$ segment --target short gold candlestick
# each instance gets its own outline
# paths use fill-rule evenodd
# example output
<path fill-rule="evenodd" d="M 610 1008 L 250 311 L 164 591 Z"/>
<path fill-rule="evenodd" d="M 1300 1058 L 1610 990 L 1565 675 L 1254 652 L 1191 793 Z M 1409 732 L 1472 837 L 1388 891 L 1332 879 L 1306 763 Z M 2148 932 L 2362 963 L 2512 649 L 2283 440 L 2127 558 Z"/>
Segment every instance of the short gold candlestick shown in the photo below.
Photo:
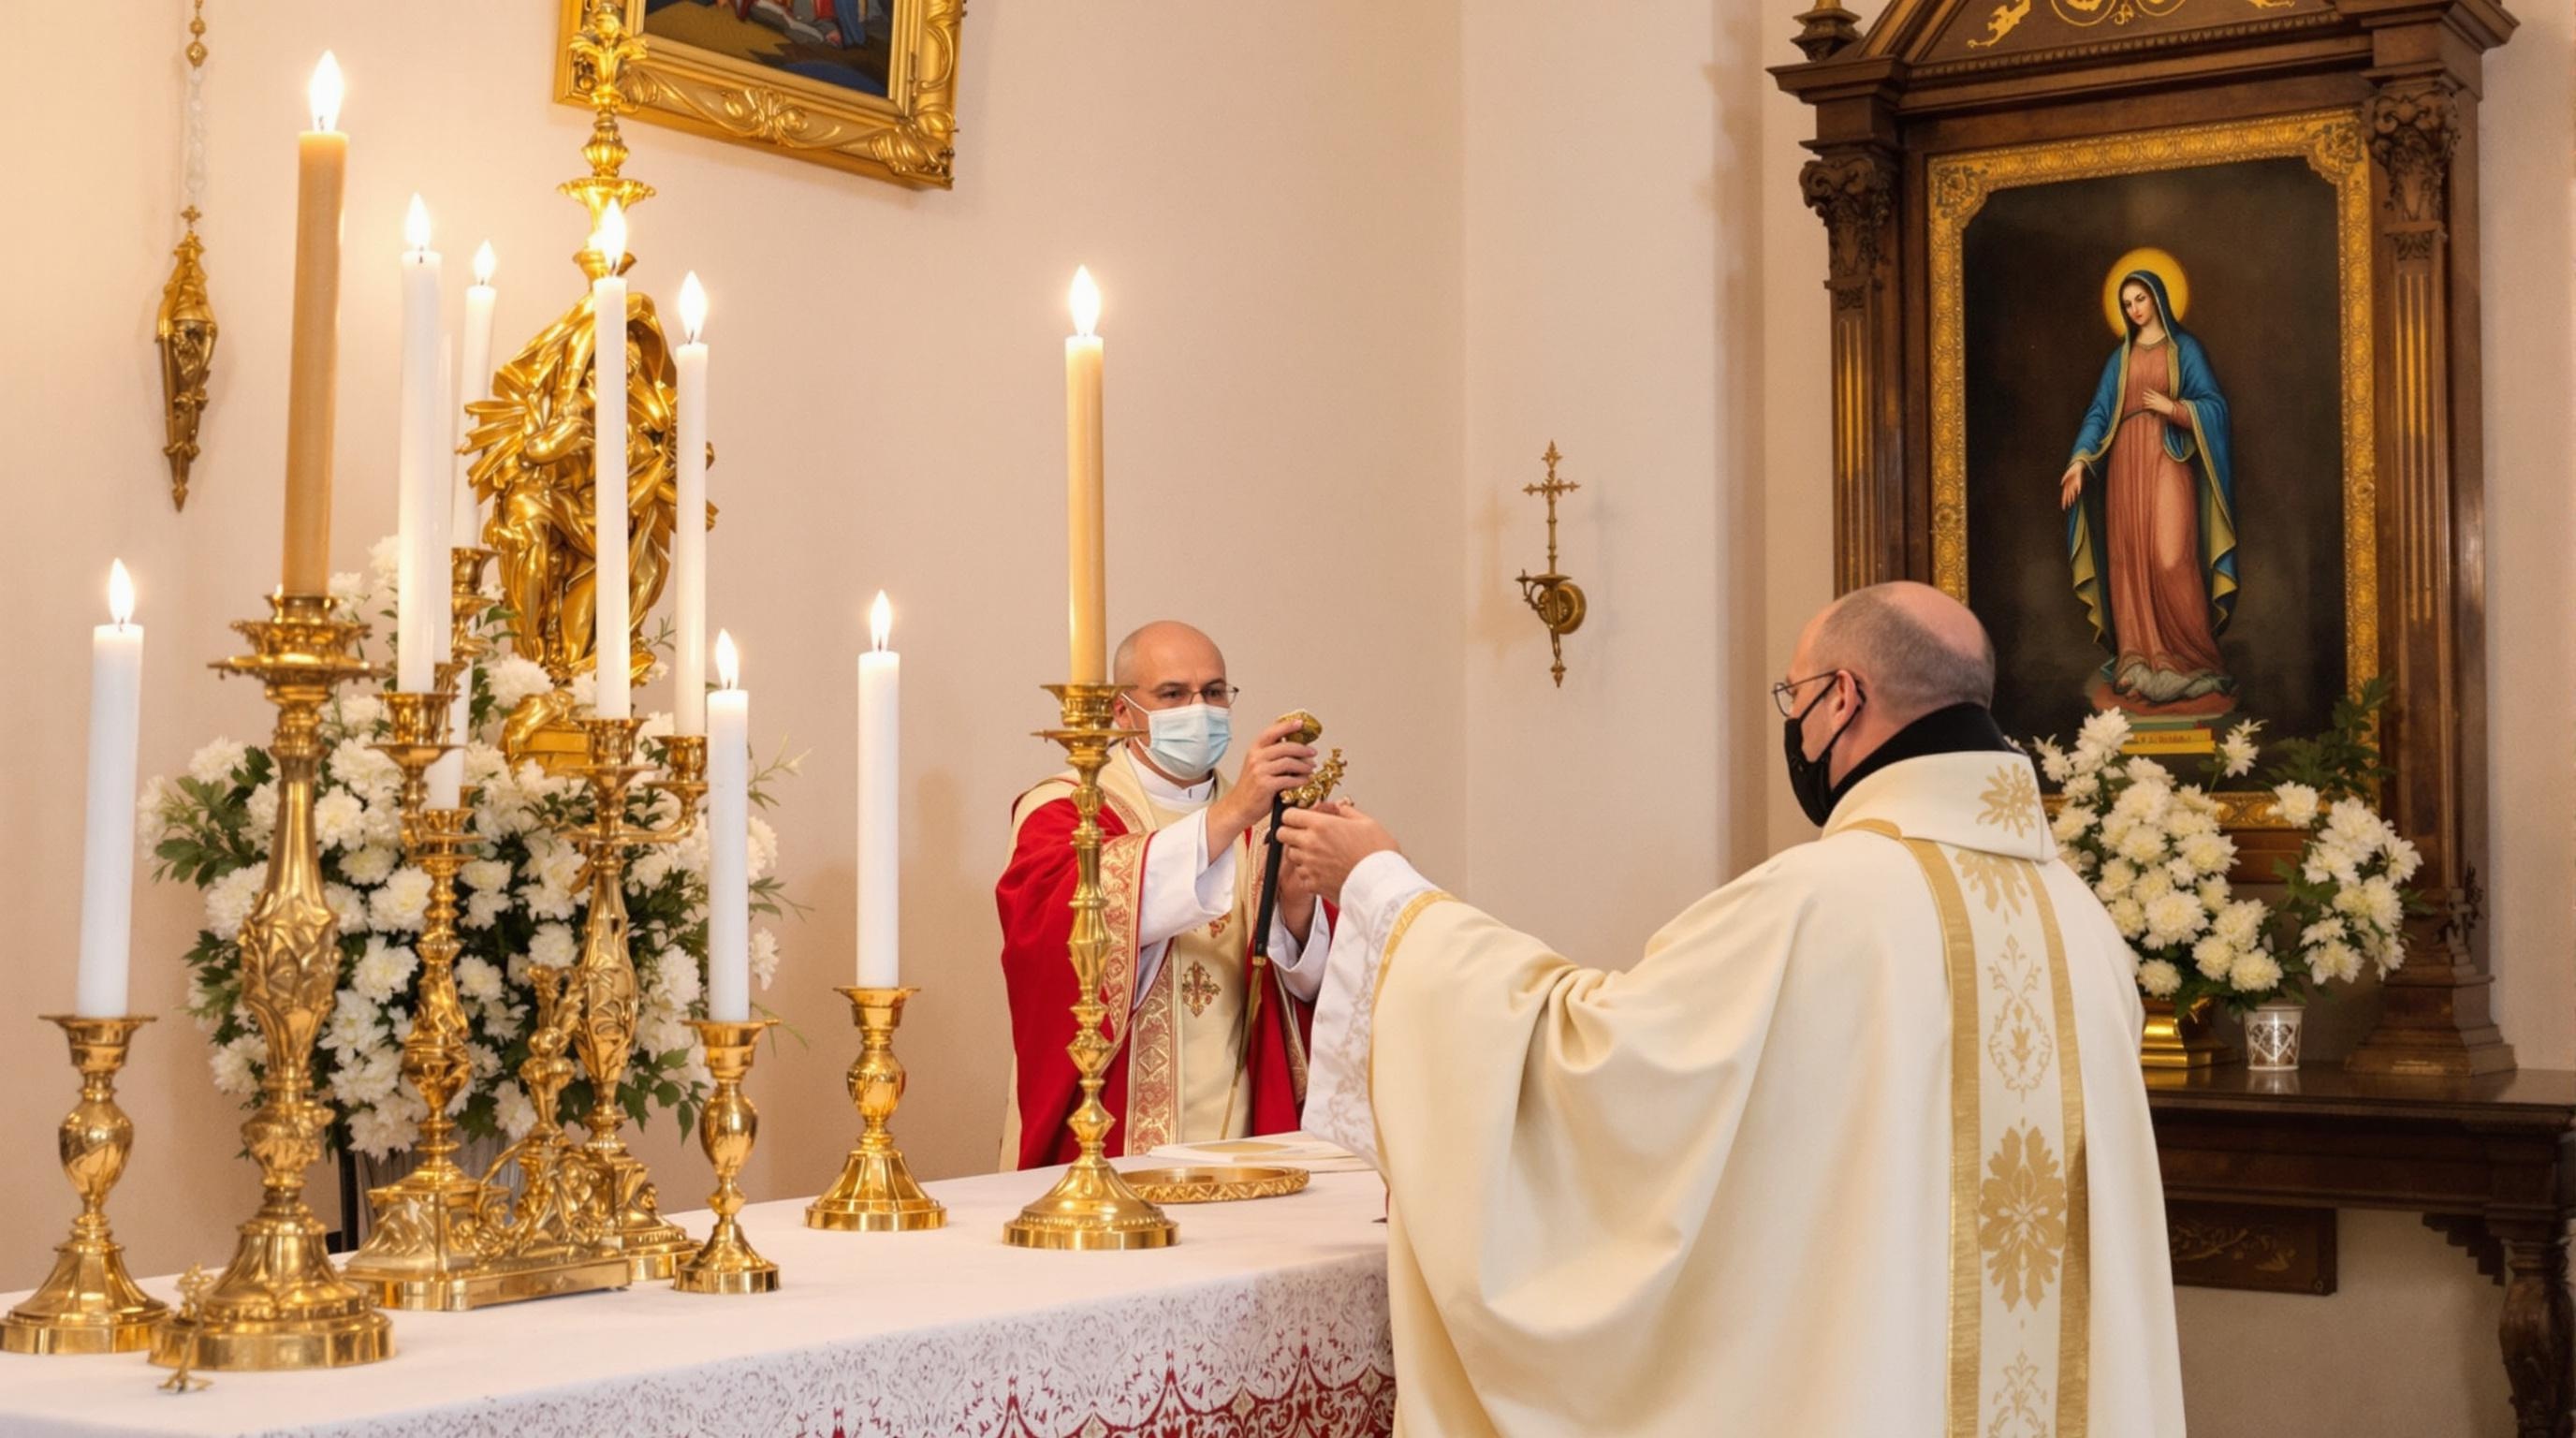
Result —
<path fill-rule="evenodd" d="M 849 1091 L 863 1121 L 863 1132 L 835 1183 L 806 1209 L 806 1226 L 830 1231 L 901 1232 L 932 1230 L 945 1226 L 945 1207 L 923 1191 L 891 1137 L 888 1126 L 906 1088 L 906 1072 L 893 1053 L 893 1036 L 906 1003 L 918 989 L 854 987 L 836 989 L 850 1000 L 862 1038 L 862 1052 L 847 1073 Z"/>
<path fill-rule="evenodd" d="M 252 1013 L 268 1046 L 261 1105 L 244 1125 L 245 1148 L 262 1169 L 264 1200 L 242 1228 L 235 1256 L 196 1308 L 161 1325 L 151 1347 L 154 1364 L 220 1370 L 312 1369 L 378 1362 L 393 1353 L 390 1323 L 366 1290 L 343 1279 L 325 1256 L 324 1229 L 302 1197 L 306 1175 L 320 1154 L 330 1110 L 312 1092 L 310 1052 L 334 1005 L 341 965 L 336 919 L 326 901 L 313 815 L 321 747 L 321 710 L 338 684 L 377 673 L 355 653 L 367 626 L 334 618 L 326 595 L 281 595 L 271 598 L 271 619 L 236 623 L 255 652 L 218 663 L 218 671 L 258 677 L 279 714 L 272 750 L 277 763 L 278 808 L 266 881 L 239 935 L 243 1003 Z"/>
<path fill-rule="evenodd" d="M 131 1280 L 105 1214 L 106 1198 L 124 1171 L 133 1136 L 132 1123 L 114 1100 L 114 1077 L 124 1064 L 132 1033 L 151 1020 L 148 1016 L 101 1018 L 48 1015 L 67 1035 L 74 1067 L 81 1077 L 81 1101 L 62 1119 L 57 1138 L 62 1167 L 83 1205 L 47 1279 L 0 1324 L 0 1350 L 24 1354 L 92 1354 L 135 1351 L 148 1347 L 169 1313 L 165 1304 L 144 1294 Z"/>
<path fill-rule="evenodd" d="M 742 1093 L 742 1082 L 753 1065 L 758 1043 L 776 1020 L 763 1019 L 746 1021 L 692 1020 L 701 1037 L 714 1090 L 699 1119 L 701 1142 L 719 1181 L 709 1203 L 717 1219 L 707 1242 L 680 1262 L 672 1283 L 676 1291 L 701 1294 L 750 1294 L 775 1292 L 779 1286 L 779 1267 L 759 1254 L 743 1234 L 736 1217 L 745 1201 L 736 1179 L 757 1141 L 758 1111 Z"/>
<path fill-rule="evenodd" d="M 698 1246 L 684 1230 L 659 1215 L 657 1194 L 646 1166 L 625 1146 L 617 1091 L 632 1054 L 639 1003 L 638 980 L 632 963 L 624 888 L 627 850 L 639 845 L 675 842 L 686 836 L 695 820 L 697 796 L 681 778 L 646 785 L 676 795 L 682 810 L 675 824 L 664 828 L 637 828 L 626 822 L 629 794 L 651 767 L 633 762 L 641 720 L 592 718 L 581 722 L 589 743 L 589 761 L 573 773 L 591 785 L 595 805 L 589 822 L 565 835 L 587 856 L 589 904 L 582 948 L 573 972 L 581 1011 L 574 1039 L 593 1092 L 591 1110 L 581 1121 L 587 1135 L 583 1155 L 598 1168 L 602 1182 L 596 1197 L 605 1241 L 627 1257 L 633 1280 L 668 1279 L 680 1258 Z"/>
<path fill-rule="evenodd" d="M 1160 1248 L 1176 1242 L 1178 1228 L 1160 1209 L 1137 1194 L 1105 1159 L 1105 1138 L 1115 1121 L 1098 1099 L 1114 1046 L 1100 1028 L 1108 1010 L 1101 1000 L 1100 985 L 1110 938 L 1103 914 L 1105 899 L 1100 883 L 1099 776 L 1113 744 L 1136 733 L 1115 728 L 1110 717 L 1121 686 L 1102 684 L 1047 686 L 1061 703 L 1062 727 L 1041 734 L 1065 747 L 1078 780 L 1074 796 L 1080 821 L 1073 837 L 1078 872 L 1069 955 L 1077 977 L 1077 1000 L 1071 1007 L 1077 1033 L 1068 1050 L 1077 1068 L 1083 1100 L 1067 1122 L 1080 1146 L 1079 1156 L 1054 1187 L 1005 1226 L 1005 1242 L 1017 1247 L 1058 1250 L 1126 1250 Z"/>

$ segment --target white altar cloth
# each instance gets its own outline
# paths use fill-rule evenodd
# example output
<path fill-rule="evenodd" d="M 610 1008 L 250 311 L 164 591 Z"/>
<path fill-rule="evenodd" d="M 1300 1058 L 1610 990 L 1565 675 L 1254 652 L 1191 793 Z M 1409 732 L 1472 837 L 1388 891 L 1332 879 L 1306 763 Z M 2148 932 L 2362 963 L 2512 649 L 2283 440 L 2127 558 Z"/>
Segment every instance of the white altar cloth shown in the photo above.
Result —
<path fill-rule="evenodd" d="M 1245 1432 L 1287 1438 L 1387 1433 L 1393 1406 L 1381 1181 L 1372 1173 L 1317 1175 L 1307 1192 L 1275 1200 L 1173 1207 L 1182 1241 L 1170 1250 L 1120 1254 L 1027 1253 L 1001 1243 L 1002 1223 L 1053 1181 L 1050 1169 L 931 1184 L 950 1212 L 945 1230 L 910 1235 L 827 1234 L 802 1227 L 803 1199 L 754 1205 L 742 1214 L 753 1245 L 783 1268 L 781 1292 L 742 1297 L 684 1295 L 660 1284 L 456 1314 L 393 1313 L 396 1356 L 377 1365 L 317 1373 L 211 1373 L 212 1387 L 180 1398 L 156 1390 L 168 1373 L 137 1356 L 0 1357 L 0 1434 L 10 1438 L 883 1438 L 1106 1438 L 1135 1433 Z M 662 1174 L 665 1193 L 704 1175 Z M 142 1285 L 174 1303 L 172 1278 Z M 707 1214 L 679 1215 L 703 1235 Z"/>

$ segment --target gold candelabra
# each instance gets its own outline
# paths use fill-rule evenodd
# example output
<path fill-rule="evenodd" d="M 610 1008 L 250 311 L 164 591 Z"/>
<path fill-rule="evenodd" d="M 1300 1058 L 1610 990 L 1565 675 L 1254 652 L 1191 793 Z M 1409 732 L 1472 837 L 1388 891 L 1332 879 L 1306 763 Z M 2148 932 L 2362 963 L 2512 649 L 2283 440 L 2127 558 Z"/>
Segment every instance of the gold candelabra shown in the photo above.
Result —
<path fill-rule="evenodd" d="M 47 1279 L 0 1324 L 0 1350 L 25 1354 L 87 1354 L 135 1351 L 149 1346 L 168 1313 L 166 1305 L 147 1296 L 132 1282 L 105 1213 L 106 1198 L 124 1171 L 133 1136 L 132 1122 L 115 1102 L 113 1086 L 135 1031 L 152 1020 L 147 1016 L 100 1018 L 48 1015 L 67 1035 L 72 1062 L 82 1081 L 80 1102 L 63 1119 L 57 1135 L 61 1165 L 83 1205 Z"/>
<path fill-rule="evenodd" d="M 758 1111 L 742 1093 L 742 1083 L 754 1062 L 759 1041 L 776 1020 L 692 1020 L 702 1040 L 714 1092 L 699 1119 L 701 1142 L 719 1181 L 709 1203 L 717 1219 L 708 1240 L 680 1263 L 672 1284 L 676 1291 L 701 1294 L 749 1294 L 775 1292 L 779 1285 L 779 1267 L 759 1254 L 743 1234 L 736 1217 L 745 1200 L 736 1180 L 757 1139 Z"/>
<path fill-rule="evenodd" d="M 630 793 L 652 766 L 634 762 L 640 719 L 592 718 L 580 722 L 588 737 L 588 762 L 572 772 L 591 786 L 594 802 L 590 820 L 565 834 L 585 855 L 590 899 L 582 946 L 573 974 L 578 994 L 575 1043 L 592 1090 L 591 1110 L 581 1120 L 587 1136 L 582 1152 L 600 1179 L 592 1201 L 603 1220 L 601 1239 L 626 1257 L 633 1280 L 670 1279 L 680 1257 L 698 1247 L 683 1229 L 661 1216 L 652 1177 L 622 1139 L 617 1091 L 631 1058 L 638 1012 L 639 987 L 631 956 L 623 884 L 629 847 L 677 842 L 689 833 L 704 791 L 704 738 L 674 736 L 666 742 L 667 776 L 644 785 L 677 798 L 680 812 L 674 825 L 658 828 L 633 827 L 627 820 Z"/>
<path fill-rule="evenodd" d="M 1103 915 L 1105 900 L 1100 883 L 1099 776 L 1113 744 L 1137 733 L 1115 727 L 1110 714 L 1122 687 L 1108 684 L 1047 686 L 1061 704 L 1061 727 L 1041 734 L 1065 747 L 1078 781 L 1074 796 L 1080 821 L 1073 837 L 1078 872 L 1069 954 L 1077 979 L 1077 996 L 1072 1008 L 1076 1032 L 1068 1050 L 1077 1068 L 1083 1099 L 1067 1122 L 1079 1144 L 1079 1155 L 1053 1188 L 1005 1225 L 1005 1242 L 1023 1248 L 1093 1251 L 1161 1248 L 1176 1242 L 1177 1226 L 1154 1205 L 1137 1194 L 1104 1158 L 1105 1137 L 1115 1121 L 1098 1099 L 1114 1047 L 1100 1028 L 1107 1011 L 1099 989 L 1110 938 Z"/>
<path fill-rule="evenodd" d="M 279 714 L 274 741 L 278 808 L 265 884 L 239 934 L 243 1002 L 258 1023 L 267 1047 L 262 1103 L 244 1126 L 245 1147 L 262 1170 L 264 1198 L 258 1211 L 242 1225 L 236 1254 L 191 1313 L 169 1319 L 154 1335 L 151 1361 L 164 1366 L 263 1370 L 337 1367 L 383 1360 L 393 1352 L 390 1323 L 366 1290 L 344 1279 L 325 1257 L 324 1230 L 302 1196 L 306 1174 L 319 1155 L 330 1110 L 312 1094 L 310 1056 L 319 1029 L 333 1009 L 341 969 L 337 925 L 326 898 L 312 812 L 322 748 L 319 713 L 337 685 L 378 672 L 355 653 L 366 625 L 333 618 L 327 596 L 282 594 L 270 599 L 272 618 L 236 623 L 254 652 L 217 663 L 218 671 L 258 677 Z"/>
<path fill-rule="evenodd" d="M 863 1132 L 835 1183 L 806 1209 L 806 1226 L 831 1231 L 902 1232 L 936 1229 L 945 1226 L 946 1209 L 919 1186 L 888 1128 L 906 1087 L 906 1072 L 893 1052 L 893 1035 L 914 988 L 838 988 L 850 1000 L 862 1041 L 862 1052 L 847 1073 L 848 1089 L 863 1121 Z"/>
<path fill-rule="evenodd" d="M 1546 499 L 1548 536 L 1546 572 L 1535 576 L 1523 571 L 1518 577 L 1526 604 L 1538 615 L 1549 634 L 1553 661 L 1551 672 L 1556 686 L 1560 688 L 1566 671 L 1562 656 L 1562 638 L 1580 629 L 1587 612 L 1587 602 L 1582 588 L 1558 570 L 1557 499 L 1582 487 L 1579 483 L 1559 480 L 1555 471 L 1562 458 L 1552 440 L 1542 458 L 1547 468 L 1544 482 L 1525 486 L 1523 492 Z"/>
<path fill-rule="evenodd" d="M 628 1258 L 607 1236 L 610 1216 L 597 1199 L 603 1187 L 603 1174 L 564 1133 L 559 1117 L 562 1090 L 572 1081 L 573 1064 L 565 1055 L 573 1043 L 579 1006 L 565 1004 L 566 970 L 540 966 L 531 972 L 537 1015 L 519 1076 L 537 1115 L 529 1131 L 502 1152 L 485 1174 L 477 1221 L 495 1302 L 621 1288 L 631 1281 Z M 513 1165 L 520 1176 L 516 1195 L 498 1178 Z"/>

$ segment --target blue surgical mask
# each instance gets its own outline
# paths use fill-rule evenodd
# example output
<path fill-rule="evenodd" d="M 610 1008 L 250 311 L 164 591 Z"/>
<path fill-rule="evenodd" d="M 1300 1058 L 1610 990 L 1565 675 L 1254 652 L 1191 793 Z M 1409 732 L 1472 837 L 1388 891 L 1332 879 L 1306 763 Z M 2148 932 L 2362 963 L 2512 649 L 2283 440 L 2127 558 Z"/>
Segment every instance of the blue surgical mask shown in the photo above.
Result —
<path fill-rule="evenodd" d="M 1194 781 L 1212 772 L 1221 760 L 1230 741 L 1230 715 L 1227 710 L 1201 702 L 1170 709 L 1146 711 L 1149 733 L 1145 751 L 1166 774 Z"/>

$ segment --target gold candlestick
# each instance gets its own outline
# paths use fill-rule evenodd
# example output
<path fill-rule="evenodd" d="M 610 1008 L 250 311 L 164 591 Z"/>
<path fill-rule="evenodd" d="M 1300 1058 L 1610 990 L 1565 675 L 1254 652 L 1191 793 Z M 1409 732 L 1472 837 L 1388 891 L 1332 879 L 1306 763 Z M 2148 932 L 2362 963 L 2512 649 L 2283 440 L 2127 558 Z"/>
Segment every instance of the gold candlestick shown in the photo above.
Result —
<path fill-rule="evenodd" d="M 151 1361 L 164 1366 L 264 1370 L 336 1367 L 380 1361 L 393 1353 L 390 1323 L 365 1290 L 343 1279 L 325 1256 L 323 1227 L 302 1198 L 305 1176 L 320 1153 L 330 1110 L 312 1094 L 310 1057 L 319 1029 L 333 1009 L 341 965 L 336 921 L 327 902 L 313 821 L 321 708 L 339 683 L 376 674 L 354 651 L 367 626 L 334 619 L 322 594 L 283 594 L 271 599 L 271 619 L 236 623 L 255 651 L 217 664 L 218 671 L 256 676 L 279 713 L 274 742 L 278 807 L 266 882 L 239 934 L 243 997 L 268 1045 L 262 1104 L 244 1125 L 245 1147 L 263 1171 L 264 1202 L 241 1229 L 235 1257 L 206 1292 L 196 1314 L 173 1317 L 153 1337 Z"/>
<path fill-rule="evenodd" d="M 863 1121 L 863 1132 L 837 1180 L 805 1210 L 807 1227 L 835 1231 L 886 1232 L 925 1231 L 945 1226 L 946 1209 L 922 1190 L 890 1135 L 889 1122 L 906 1088 L 906 1073 L 891 1047 L 904 1005 L 917 988 L 837 988 L 850 1001 L 862 1036 L 862 1052 L 846 1076 L 849 1090 Z"/>
<path fill-rule="evenodd" d="M 717 1175 L 718 1184 L 709 1201 L 717 1220 L 707 1242 L 681 1262 L 672 1282 L 675 1291 L 703 1294 L 749 1294 L 775 1292 L 779 1286 L 779 1267 L 756 1252 L 742 1233 L 736 1217 L 745 1201 L 736 1178 L 755 1144 L 758 1125 L 757 1110 L 742 1093 L 742 1082 L 753 1065 L 758 1043 L 776 1020 L 763 1019 L 747 1021 L 692 1020 L 701 1037 L 715 1091 L 699 1118 L 701 1143 Z"/>
<path fill-rule="evenodd" d="M 1074 796 L 1080 821 L 1073 837 L 1078 875 L 1069 956 L 1077 977 L 1076 1035 L 1068 1050 L 1076 1065 L 1083 1099 L 1067 1123 L 1080 1144 L 1080 1155 L 1052 1189 L 1005 1226 L 1005 1242 L 1017 1247 L 1058 1250 L 1123 1250 L 1161 1248 L 1176 1242 L 1177 1226 L 1155 1206 L 1136 1193 L 1104 1158 L 1104 1139 L 1115 1121 L 1098 1099 L 1113 1046 L 1100 1027 L 1108 1009 L 1101 1001 L 1100 982 L 1110 938 L 1103 916 L 1105 900 L 1100 884 L 1099 772 L 1106 764 L 1111 745 L 1136 733 L 1113 727 L 1110 713 L 1122 687 L 1108 684 L 1047 686 L 1061 703 L 1062 727 L 1041 735 L 1065 746 L 1078 781 Z"/>
<path fill-rule="evenodd" d="M 627 1257 L 633 1280 L 668 1279 L 682 1256 L 698 1246 L 683 1229 L 660 1216 L 656 1191 L 645 1165 L 626 1148 L 617 1091 L 632 1051 L 640 995 L 631 957 L 623 885 L 627 849 L 637 845 L 675 842 L 687 834 L 695 818 L 696 798 L 682 778 L 650 784 L 678 796 L 682 812 L 675 826 L 659 829 L 635 828 L 625 822 L 629 792 L 650 767 L 632 762 L 642 720 L 592 718 L 581 722 L 589 740 L 589 762 L 573 772 L 590 783 L 595 804 L 591 821 L 567 836 L 588 858 L 589 904 L 581 953 L 573 971 L 581 1012 L 574 1038 L 592 1090 L 592 1109 L 581 1121 L 587 1134 L 583 1155 L 598 1168 L 602 1183 L 594 1201 L 604 1221 L 602 1239 Z"/>
<path fill-rule="evenodd" d="M 67 1035 L 73 1063 L 82 1080 L 81 1101 L 62 1119 L 57 1138 L 62 1169 L 81 1199 L 81 1210 L 46 1282 L 8 1314 L 0 1330 L 0 1350 L 25 1354 L 88 1354 L 135 1351 L 147 1347 L 169 1313 L 165 1304 L 144 1294 L 131 1280 L 105 1214 L 106 1198 L 124 1171 L 133 1136 L 132 1123 L 114 1100 L 114 1081 L 125 1060 L 131 1036 L 150 1016 L 103 1018 L 48 1015 Z"/>

